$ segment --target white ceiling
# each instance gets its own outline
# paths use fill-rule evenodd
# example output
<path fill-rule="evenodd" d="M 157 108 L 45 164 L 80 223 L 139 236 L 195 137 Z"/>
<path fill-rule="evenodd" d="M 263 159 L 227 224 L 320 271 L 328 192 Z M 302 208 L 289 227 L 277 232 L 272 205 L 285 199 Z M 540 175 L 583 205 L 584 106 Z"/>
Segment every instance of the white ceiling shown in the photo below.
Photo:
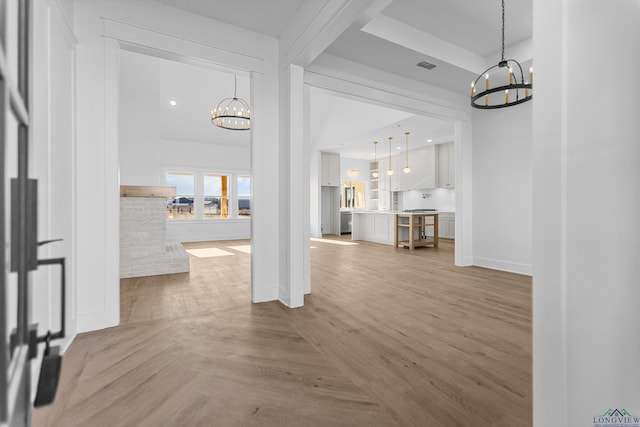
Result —
<path fill-rule="evenodd" d="M 203 16 L 231 24 L 235 26 L 277 38 L 306 0 L 182 0 L 156 0 L 162 3 Z"/>
<path fill-rule="evenodd" d="M 149 61 L 157 61 L 159 68 L 159 79 L 158 83 L 159 99 L 159 123 L 160 137 L 165 139 L 182 140 L 210 143 L 248 146 L 250 142 L 250 133 L 246 131 L 235 131 L 222 129 L 213 125 L 210 120 L 210 113 L 222 99 L 233 97 L 234 83 L 234 74 L 181 63 L 169 60 L 147 57 Z M 245 100 L 251 105 L 250 94 L 250 83 L 248 77 L 237 76 L 237 96 Z M 171 100 L 177 101 L 175 106 L 170 105 Z"/>
<path fill-rule="evenodd" d="M 499 53 L 501 46 L 501 0 L 395 0 L 367 25 L 355 24 L 338 37 L 325 51 L 330 54 L 466 95 L 470 83 L 480 71 L 475 71 Z M 340 152 L 345 157 L 370 159 L 374 140 L 379 140 L 378 151 L 388 152 L 387 136 L 404 145 L 404 131 L 410 131 L 410 149 L 431 139 L 436 143 L 451 141 L 453 137 L 453 126 L 447 122 L 368 104 L 319 91 L 311 91 L 311 133 L 314 145 L 326 151 Z M 249 133 L 220 130 L 209 123 L 209 112 L 221 98 L 231 96 L 233 74 L 159 59 L 161 65 L 160 80 L 160 125 L 162 137 L 210 142 L 249 144 Z M 304 0 L 156 0 L 171 6 L 273 37 L 278 37 L 304 4 Z M 531 38 L 532 32 L 532 0 L 506 0 L 506 56 L 509 57 L 510 46 Z M 239 77 L 239 95 L 248 100 L 249 84 L 247 79 Z M 432 70 L 426 70 L 415 65 L 422 60 L 438 65 Z M 174 107 L 169 106 L 169 99 L 175 99 L 179 103 Z M 390 22 L 394 31 L 386 31 Z"/>
<path fill-rule="evenodd" d="M 232 131 L 218 128 L 210 123 L 210 113 L 221 99 L 233 96 L 234 75 L 219 70 L 200 67 L 123 50 L 120 57 L 120 102 L 132 104 L 140 111 L 155 103 L 149 100 L 157 100 L 157 112 L 145 115 L 158 121 L 152 125 L 158 133 L 159 138 L 180 141 L 188 141 L 226 145 L 249 146 L 251 133 L 244 131 Z M 238 75 L 238 87 L 237 96 L 249 101 L 249 78 Z M 173 100 L 175 105 L 169 104 Z"/>
<path fill-rule="evenodd" d="M 383 14 L 424 32 L 438 37 L 455 45 L 475 52 L 482 56 L 486 57 L 500 50 L 501 46 L 501 0 L 394 0 L 392 4 L 384 10 Z M 530 37 L 532 33 L 532 0 L 505 0 L 505 41 L 507 45 L 512 45 Z"/>
<path fill-rule="evenodd" d="M 389 155 L 388 137 L 392 137 L 392 153 L 405 149 L 405 132 L 409 132 L 409 150 L 440 143 L 453 141 L 453 124 L 442 120 L 421 116 L 337 96 L 320 90 L 311 89 L 311 117 L 310 130 L 313 146 L 324 151 L 340 153 L 343 157 L 358 159 L 371 159 L 374 148 L 373 142 L 378 140 L 377 152 L 379 156 Z"/>

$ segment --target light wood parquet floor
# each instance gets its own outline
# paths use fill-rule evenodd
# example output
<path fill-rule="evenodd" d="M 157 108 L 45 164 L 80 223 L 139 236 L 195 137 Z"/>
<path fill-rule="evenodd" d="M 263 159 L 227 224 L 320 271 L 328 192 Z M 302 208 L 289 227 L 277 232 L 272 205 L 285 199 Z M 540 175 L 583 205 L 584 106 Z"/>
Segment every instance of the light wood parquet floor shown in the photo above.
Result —
<path fill-rule="evenodd" d="M 34 426 L 505 426 L 531 426 L 532 418 L 531 281 L 529 277 L 473 267 L 460 268 L 453 265 L 453 241 L 442 241 L 439 248 L 404 249 L 364 242 L 352 247 L 312 241 L 312 294 L 305 298 L 305 307 L 292 310 L 277 303 L 250 304 L 250 255 L 228 247 L 249 242 L 225 241 L 184 244 L 186 248 L 220 248 L 233 255 L 205 258 L 190 256 L 192 273 L 127 279 L 121 281 L 121 326 L 78 336 L 65 355 L 61 380 L 55 404 L 34 411 Z"/>

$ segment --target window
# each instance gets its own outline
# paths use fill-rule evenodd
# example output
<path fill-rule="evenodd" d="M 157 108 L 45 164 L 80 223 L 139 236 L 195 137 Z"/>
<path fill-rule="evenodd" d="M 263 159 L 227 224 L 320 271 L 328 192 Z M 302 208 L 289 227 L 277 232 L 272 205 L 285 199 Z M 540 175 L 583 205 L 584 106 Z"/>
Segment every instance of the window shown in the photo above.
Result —
<path fill-rule="evenodd" d="M 237 201 L 238 217 L 249 217 L 251 214 L 251 185 L 249 176 L 238 176 L 237 181 Z"/>
<path fill-rule="evenodd" d="M 204 211 L 204 218 L 229 218 L 229 176 L 223 175 L 203 174 L 204 186 Z"/>
<path fill-rule="evenodd" d="M 365 186 L 364 182 L 348 181 L 343 181 L 343 191 L 341 195 L 341 208 L 365 208 Z"/>
<path fill-rule="evenodd" d="M 195 174 L 191 173 L 175 172 L 168 172 L 165 176 L 165 186 L 176 187 L 176 197 L 168 201 L 166 206 L 167 218 L 176 219 L 191 219 L 195 218 L 194 204 L 195 194 Z"/>
<path fill-rule="evenodd" d="M 164 185 L 176 188 L 176 197 L 167 201 L 167 212 L 166 219 L 171 220 L 221 220 L 232 219 L 249 220 L 251 213 L 251 178 L 246 172 L 234 173 L 222 173 L 209 170 L 208 169 L 175 172 L 170 170 L 163 171 Z"/>

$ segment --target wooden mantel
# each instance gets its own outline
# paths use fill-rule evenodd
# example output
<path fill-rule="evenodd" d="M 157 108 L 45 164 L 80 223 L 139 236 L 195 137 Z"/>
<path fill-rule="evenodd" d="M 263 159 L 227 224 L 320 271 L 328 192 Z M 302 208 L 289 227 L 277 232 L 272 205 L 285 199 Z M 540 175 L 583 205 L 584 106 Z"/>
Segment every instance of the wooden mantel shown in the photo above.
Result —
<path fill-rule="evenodd" d="M 120 197 L 146 197 L 167 198 L 171 198 L 176 196 L 176 187 L 154 186 L 138 186 L 124 185 L 120 187 Z"/>

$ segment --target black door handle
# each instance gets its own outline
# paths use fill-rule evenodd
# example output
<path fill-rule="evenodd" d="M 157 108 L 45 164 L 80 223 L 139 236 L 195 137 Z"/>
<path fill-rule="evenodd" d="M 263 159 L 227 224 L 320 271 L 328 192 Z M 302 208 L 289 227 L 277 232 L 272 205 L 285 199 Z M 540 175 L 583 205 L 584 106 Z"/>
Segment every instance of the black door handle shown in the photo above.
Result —
<path fill-rule="evenodd" d="M 49 330 L 46 335 L 37 337 L 37 324 L 31 328 L 30 352 L 33 357 L 37 357 L 37 346 L 41 341 L 46 343 L 43 359 L 40 372 L 34 406 L 38 407 L 50 404 L 54 401 L 59 381 L 61 371 L 62 357 L 59 346 L 52 347 L 50 343 L 52 339 L 65 338 L 66 283 L 65 261 L 65 257 L 58 258 L 42 259 L 37 260 L 37 265 L 60 265 L 61 269 L 60 292 L 61 296 L 60 305 L 60 331 L 53 333 Z M 38 246 L 62 240 L 63 239 L 53 239 L 45 241 L 38 242 Z"/>

